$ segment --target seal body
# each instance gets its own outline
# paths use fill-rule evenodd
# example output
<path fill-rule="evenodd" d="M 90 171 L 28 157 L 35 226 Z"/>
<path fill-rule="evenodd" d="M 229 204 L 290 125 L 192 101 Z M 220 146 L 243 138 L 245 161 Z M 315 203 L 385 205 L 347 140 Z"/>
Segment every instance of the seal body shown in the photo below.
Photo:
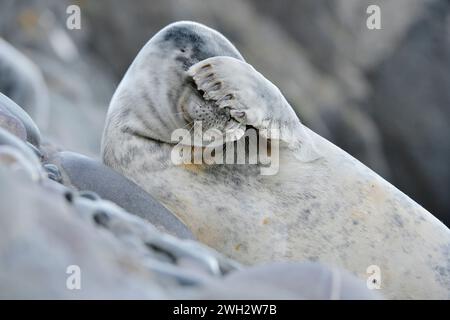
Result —
<path fill-rule="evenodd" d="M 450 298 L 450 232 L 440 221 L 382 178 L 345 152 L 302 125 L 290 106 L 276 87 L 244 61 L 232 44 L 214 30 L 192 22 L 180 22 L 167 26 L 146 44 L 128 70 L 111 101 L 102 143 L 103 161 L 138 184 L 172 211 L 185 223 L 200 241 L 241 262 L 248 264 L 272 261 L 315 261 L 346 269 L 381 288 L 381 293 L 387 298 Z M 169 138 L 172 131 L 181 128 L 191 128 L 194 120 L 202 120 L 206 127 L 227 130 L 251 126 L 261 132 L 271 126 L 279 130 L 279 171 L 273 175 L 260 175 L 262 164 L 189 164 L 175 165 L 171 159 L 174 143 Z M 379 274 L 367 274 L 375 267 Z"/>

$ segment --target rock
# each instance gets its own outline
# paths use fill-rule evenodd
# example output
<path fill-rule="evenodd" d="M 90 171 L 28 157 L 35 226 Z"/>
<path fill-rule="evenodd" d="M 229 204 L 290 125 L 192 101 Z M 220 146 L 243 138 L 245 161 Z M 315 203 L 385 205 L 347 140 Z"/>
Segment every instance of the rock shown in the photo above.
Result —
<path fill-rule="evenodd" d="M 62 298 L 66 299 L 77 298 L 148 298 L 156 299 L 170 298 L 189 290 L 196 290 L 194 285 L 205 285 L 213 278 L 218 278 L 240 266 L 208 248 L 191 240 L 181 240 L 160 232 L 145 220 L 130 214 L 108 201 L 88 199 L 69 192 L 67 188 L 51 180 L 45 180 L 42 184 L 31 183 L 22 177 L 0 165 L 0 213 L 0 298 Z M 66 287 L 67 267 L 77 265 L 81 271 L 81 282 L 82 290 L 70 290 Z"/>
<path fill-rule="evenodd" d="M 61 172 L 64 185 L 73 187 L 78 190 L 87 190 L 92 191 L 99 195 L 100 197 L 111 201 L 128 211 L 147 220 L 158 228 L 178 237 L 186 239 L 193 239 L 194 237 L 185 225 L 173 214 L 133 182 L 100 162 L 78 154 L 70 152 L 61 152 L 53 155 L 48 161 L 58 166 Z"/>
<path fill-rule="evenodd" d="M 0 127 L 0 164 L 7 165 L 15 170 L 26 172 L 26 175 L 32 180 L 39 181 L 45 176 L 39 159 L 28 145 L 12 134 Z"/>
<path fill-rule="evenodd" d="M 165 275 L 170 274 L 181 282 L 190 284 L 196 281 L 194 276 L 187 276 L 194 268 L 198 274 L 207 274 L 213 276 L 220 276 L 230 272 L 239 267 L 239 265 L 221 256 L 211 249 L 199 244 L 194 241 L 186 240 L 181 241 L 174 237 L 160 232 L 150 223 L 125 211 L 111 202 L 103 200 L 93 200 L 82 197 L 75 197 L 72 202 L 80 216 L 89 222 L 106 229 L 119 239 L 125 243 L 136 252 L 141 252 L 145 258 L 151 261 L 146 265 L 155 272 Z M 170 272 L 173 267 L 167 266 L 163 268 L 154 260 L 159 260 L 174 264 L 178 266 L 183 266 L 184 273 L 179 270 L 175 273 Z"/>
<path fill-rule="evenodd" d="M 27 135 L 26 129 L 23 123 L 16 117 L 6 110 L 0 107 L 0 127 L 11 133 L 20 139 L 24 141 L 26 141 Z"/>
<path fill-rule="evenodd" d="M 37 66 L 32 62 L 21 52 L 0 37 L 0 91 L 22 107 L 41 125 L 45 128 L 48 118 L 48 91 L 41 72 Z"/>
<path fill-rule="evenodd" d="M 161 279 L 157 279 L 140 263 L 138 258 L 127 250 L 121 243 L 110 236 L 102 233 L 76 216 L 73 209 L 66 203 L 65 199 L 6 171 L 0 166 L 0 213 L 0 298 L 5 299 L 42 299 L 57 298 L 61 299 L 86 298 L 168 298 L 163 289 L 167 284 Z M 70 275 L 66 273 L 70 265 L 77 265 L 81 271 L 81 290 L 69 290 L 65 283 Z"/>
<path fill-rule="evenodd" d="M 29 0 L 25 2 L 6 1 L 2 6 L 0 14 L 0 28 L 3 38 L 14 46 L 16 51 L 20 51 L 22 55 L 39 67 L 48 90 L 47 103 L 41 103 L 45 108 L 40 108 L 43 114 L 39 113 L 39 119 L 32 111 L 30 114 L 46 137 L 54 144 L 92 156 L 99 154 L 101 133 L 108 104 L 114 91 L 114 80 L 101 58 L 93 55 L 92 44 L 88 43 L 90 31 L 89 24 L 85 16 L 85 11 L 82 4 L 82 30 L 68 30 L 66 26 L 66 20 L 68 16 L 66 12 L 67 7 L 73 4 L 70 0 L 50 1 L 44 5 L 39 0 Z M 0 66 L 5 66 L 7 72 L 13 76 L 7 76 L 5 83 L 9 86 L 13 85 L 19 89 L 18 83 L 34 82 L 29 79 L 21 80 L 28 74 L 19 68 L 22 64 L 10 60 L 8 55 L 0 54 Z M 27 105 L 18 100 L 19 105 L 27 109 Z M 29 96 L 27 89 L 22 87 L 22 91 Z M 45 89 L 32 91 L 45 93 Z M 32 70 L 23 64 L 25 71 Z"/>
<path fill-rule="evenodd" d="M 302 263 L 298 262 L 278 262 L 243 268 L 233 272 L 223 278 L 216 278 L 210 279 L 196 291 L 185 292 L 178 298 L 187 299 L 246 299 L 250 300 L 265 299 L 289 299 L 312 300 L 377 300 L 383 298 L 374 290 L 369 290 L 363 281 L 343 270 L 325 266 L 319 263 L 307 262 Z"/>
<path fill-rule="evenodd" d="M 343 300 L 366 299 L 378 299 L 382 298 L 375 291 L 369 290 L 364 282 L 344 270 L 328 267 L 318 263 L 308 262 L 303 263 L 274 263 L 248 268 L 232 273 L 225 278 L 224 282 L 229 285 L 252 287 L 258 291 L 272 290 L 274 289 L 295 295 L 298 299 Z"/>
<path fill-rule="evenodd" d="M 6 96 L 0 93 L 0 127 L 3 127 L 21 139 L 27 141 L 32 144 L 36 147 L 39 147 L 41 139 L 40 132 L 37 126 L 34 122 L 24 110 L 18 105 L 13 101 Z"/>

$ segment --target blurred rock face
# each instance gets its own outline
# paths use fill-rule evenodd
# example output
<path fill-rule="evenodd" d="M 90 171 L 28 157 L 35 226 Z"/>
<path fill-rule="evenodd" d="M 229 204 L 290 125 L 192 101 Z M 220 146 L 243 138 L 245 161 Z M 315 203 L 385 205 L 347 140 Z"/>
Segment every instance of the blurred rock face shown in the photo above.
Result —
<path fill-rule="evenodd" d="M 449 52 L 449 3 L 443 0 L 343 0 L 227 1 L 212 0 L 207 2 L 199 0 L 139 1 L 132 6 L 120 0 L 79 2 L 82 12 L 82 30 L 70 31 L 65 28 L 66 8 L 69 2 L 52 0 L 22 2 L 3 0 L 0 16 L 0 31 L 2 36 L 27 55 L 41 68 L 49 89 L 50 107 L 49 136 L 59 144 L 78 152 L 97 155 L 106 109 L 114 88 L 139 50 L 154 33 L 174 20 L 195 20 L 217 29 L 232 41 L 248 61 L 279 87 L 296 110 L 301 120 L 312 129 L 344 149 L 393 183 L 450 226 L 450 198 L 446 195 L 450 181 L 450 144 L 448 140 L 450 127 Z M 382 14 L 382 30 L 371 31 L 366 28 L 366 9 L 369 4 L 379 4 Z M 233 14 L 223 14 L 232 10 Z"/>
<path fill-rule="evenodd" d="M 55 144 L 90 155 L 98 154 L 100 146 L 100 139 L 107 106 L 114 91 L 114 80 L 109 70 L 87 45 L 89 34 L 89 26 L 83 23 L 82 30 L 67 30 L 66 25 L 66 7 L 73 2 L 67 0 L 61 1 L 48 0 L 44 1 L 33 0 L 19 2 L 12 0 L 2 0 L 0 4 L 0 36 L 13 45 L 16 49 L 0 50 L 0 91 L 14 100 L 31 114 L 43 133 Z M 17 59 L 17 52 L 12 58 L 10 52 L 17 49 L 38 66 L 43 75 L 37 74 L 33 70 Z M 4 70 L 16 75 L 14 79 L 5 80 Z M 48 88 L 42 88 L 39 79 L 42 75 Z M 46 119 L 42 119 L 42 114 L 46 115 Z"/>
<path fill-rule="evenodd" d="M 385 153 L 392 169 L 392 179 L 400 189 L 404 190 L 450 226 L 450 200 L 448 196 L 450 184 L 450 27 L 450 2 L 440 1 L 430 5 L 428 9 L 408 31 L 394 52 L 369 74 L 370 83 L 373 87 L 368 103 L 369 112 L 380 129 L 384 143 Z"/>

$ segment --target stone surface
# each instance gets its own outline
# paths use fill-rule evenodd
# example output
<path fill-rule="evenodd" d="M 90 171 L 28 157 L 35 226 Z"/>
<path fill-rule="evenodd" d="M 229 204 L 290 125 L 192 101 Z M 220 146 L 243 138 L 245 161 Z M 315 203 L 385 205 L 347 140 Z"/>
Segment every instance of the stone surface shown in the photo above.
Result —
<path fill-rule="evenodd" d="M 225 283 L 233 285 L 241 285 L 244 283 L 254 289 L 259 288 L 259 291 L 267 291 L 275 289 L 297 295 L 299 299 L 330 300 L 377 299 L 382 298 L 376 292 L 368 289 L 366 284 L 344 270 L 340 270 L 335 268 L 327 267 L 318 263 L 308 262 L 306 263 L 273 263 L 249 268 L 232 273 L 225 278 Z"/>
<path fill-rule="evenodd" d="M 48 114 L 48 91 L 41 72 L 39 68 L 29 59 L 25 55 L 0 37 L 0 92 L 4 94 L 10 98 L 23 108 L 27 112 L 42 126 L 46 125 Z"/>
<path fill-rule="evenodd" d="M 27 137 L 27 134 L 26 129 L 23 123 L 17 117 L 13 115 L 8 111 L 4 109 L 0 106 L 0 127 L 4 129 L 17 137 L 22 140 L 25 141 Z"/>
<path fill-rule="evenodd" d="M 0 206 L 0 298 L 62 298 L 67 299 L 78 298 L 121 298 L 157 299 L 173 297 L 178 290 L 196 290 L 194 284 L 199 285 L 205 283 L 205 279 L 217 277 L 234 269 L 238 266 L 213 251 L 193 241 L 182 241 L 168 235 L 162 234 L 147 222 L 124 211 L 113 204 L 103 200 L 91 200 L 69 193 L 67 188 L 49 180 L 42 184 L 30 183 L 28 179 L 0 165 L 0 193 L 3 197 Z M 70 265 L 78 265 L 81 270 L 81 282 L 82 290 L 69 290 L 66 286 L 66 281 L 69 276 L 66 271 Z"/>
<path fill-rule="evenodd" d="M 40 132 L 38 128 L 34 122 L 24 110 L 18 105 L 16 103 L 0 92 L 0 127 L 5 126 L 6 130 L 9 127 L 13 134 L 14 134 L 23 140 L 25 140 L 37 147 L 39 147 L 41 139 Z M 7 119 L 4 123 L 2 119 Z"/>
<path fill-rule="evenodd" d="M 64 184 L 75 188 L 79 190 L 87 190 L 95 192 L 101 197 L 115 203 L 129 212 L 133 213 L 147 220 L 162 230 L 181 238 L 189 239 L 193 239 L 193 235 L 181 221 L 177 218 L 167 209 L 134 183 L 100 162 L 78 154 L 70 152 L 61 152 L 56 154 L 48 161 L 58 165 L 62 174 Z"/>
<path fill-rule="evenodd" d="M 161 286 L 139 262 L 136 257 L 107 235 L 95 230 L 93 226 L 85 223 L 75 215 L 62 197 L 52 196 L 37 186 L 5 172 L 5 168 L 0 168 L 1 183 L 0 190 L 2 197 L 0 205 L 0 295 L 2 299 L 59 298 L 166 298 Z M 81 269 L 82 290 L 69 290 L 66 286 L 67 277 L 66 270 L 71 265 L 78 265 Z"/>
<path fill-rule="evenodd" d="M 0 164 L 7 166 L 15 170 L 22 171 L 33 180 L 41 180 L 45 175 L 40 163 L 40 159 L 36 155 L 31 147 L 11 133 L 0 127 Z"/>

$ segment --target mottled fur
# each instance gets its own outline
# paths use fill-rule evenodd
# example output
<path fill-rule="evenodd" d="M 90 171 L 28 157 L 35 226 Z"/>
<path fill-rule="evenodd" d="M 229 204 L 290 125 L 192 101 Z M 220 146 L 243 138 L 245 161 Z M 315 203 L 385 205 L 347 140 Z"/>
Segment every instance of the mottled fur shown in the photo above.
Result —
<path fill-rule="evenodd" d="M 136 182 L 170 209 L 189 226 L 199 240 L 235 259 L 248 264 L 276 260 L 317 261 L 345 268 L 365 279 L 367 266 L 378 265 L 381 269 L 381 293 L 390 298 L 450 298 L 450 231 L 428 212 L 379 176 L 348 154 L 302 125 L 277 88 L 246 64 L 235 48 L 217 32 L 198 24 L 187 22 L 180 22 L 168 26 L 151 39 L 138 55 L 119 86 L 111 102 L 102 144 L 104 162 Z M 209 125 L 223 128 L 228 125 L 218 118 L 218 105 L 221 97 L 231 92 L 235 93 L 235 105 L 225 105 L 230 113 L 227 122 L 250 124 L 258 128 L 274 124 L 281 129 L 280 171 L 274 176 L 261 176 L 258 165 L 173 165 L 170 156 L 173 145 L 169 139 L 171 131 L 186 126 L 199 110 L 207 111 L 213 121 Z M 194 78 L 204 64 L 213 66 L 215 76 L 223 85 L 219 88 L 204 85 L 205 77 Z M 191 78 L 206 96 L 210 100 L 202 99 Z M 244 118 L 240 112 L 233 117 L 233 110 L 246 112 Z M 232 58 L 218 58 L 205 62 L 207 58 L 227 56 Z M 277 97 L 272 105 L 267 97 Z"/>

